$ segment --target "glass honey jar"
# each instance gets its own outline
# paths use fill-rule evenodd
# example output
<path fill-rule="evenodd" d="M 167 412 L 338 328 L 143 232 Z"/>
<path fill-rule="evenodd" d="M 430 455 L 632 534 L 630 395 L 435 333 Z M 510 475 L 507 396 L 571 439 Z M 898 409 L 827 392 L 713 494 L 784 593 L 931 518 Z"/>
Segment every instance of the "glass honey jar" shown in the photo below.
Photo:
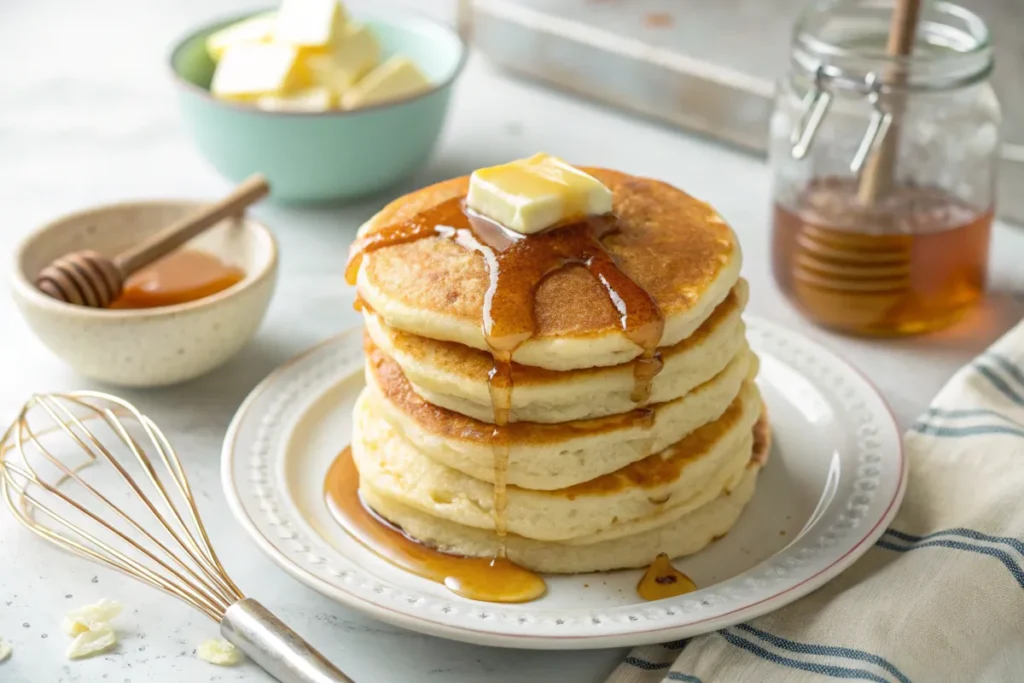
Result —
<path fill-rule="evenodd" d="M 1000 108 L 989 78 L 994 64 L 987 25 L 974 13 L 946 1 L 922 4 L 908 55 L 898 56 L 888 43 L 894 0 L 827 0 L 811 6 L 798 21 L 793 32 L 790 72 L 779 81 L 771 126 L 769 155 L 773 174 L 772 256 L 774 277 L 787 298 L 813 322 L 847 333 L 884 336 L 916 334 L 942 328 L 956 321 L 984 295 L 998 162 Z"/>

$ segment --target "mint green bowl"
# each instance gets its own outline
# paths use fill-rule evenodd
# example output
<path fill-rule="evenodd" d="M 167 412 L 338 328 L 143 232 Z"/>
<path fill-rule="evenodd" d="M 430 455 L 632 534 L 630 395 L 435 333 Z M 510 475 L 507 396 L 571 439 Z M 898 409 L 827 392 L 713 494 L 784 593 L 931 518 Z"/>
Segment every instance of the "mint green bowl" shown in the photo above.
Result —
<path fill-rule="evenodd" d="M 382 59 L 399 52 L 409 57 L 422 69 L 436 87 L 412 98 L 356 110 L 309 113 L 263 111 L 249 105 L 215 99 L 208 90 L 215 66 L 204 45 L 207 35 L 256 12 L 206 26 L 183 39 L 171 53 L 171 66 L 178 88 L 182 116 L 203 156 L 222 174 L 237 183 L 257 171 L 269 178 L 272 199 L 286 203 L 315 203 L 348 200 L 381 190 L 406 177 L 426 162 L 441 132 L 453 85 L 465 62 L 466 46 L 452 29 L 415 15 L 384 13 L 355 17 L 371 28 L 382 45 Z"/>

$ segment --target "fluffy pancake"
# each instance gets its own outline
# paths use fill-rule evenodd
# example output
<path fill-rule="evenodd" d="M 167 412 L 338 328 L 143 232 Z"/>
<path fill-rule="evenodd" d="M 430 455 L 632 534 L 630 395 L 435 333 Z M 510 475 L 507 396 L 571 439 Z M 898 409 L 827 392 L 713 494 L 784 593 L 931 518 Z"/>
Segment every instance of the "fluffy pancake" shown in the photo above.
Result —
<path fill-rule="evenodd" d="M 649 399 L 639 404 L 630 397 L 635 385 L 633 361 L 622 365 L 560 372 L 514 364 L 511 421 L 558 423 L 624 413 L 643 405 L 656 404 L 676 399 L 717 375 L 745 346 L 745 329 L 741 315 L 748 298 L 747 282 L 741 279 L 727 297 L 691 336 L 672 346 L 659 350 L 663 366 L 652 382 Z M 376 344 L 398 363 L 418 394 L 431 403 L 486 422 L 492 422 L 493 414 L 487 380 L 494 361 L 489 353 L 455 343 L 429 339 L 397 330 L 384 324 L 376 314 L 366 312 L 366 331 Z"/>
<path fill-rule="evenodd" d="M 747 381 L 734 401 L 720 418 L 699 428 L 679 442 L 662 451 L 616 471 L 570 487 L 545 492 L 509 486 L 506 522 L 510 533 L 539 540 L 586 544 L 635 533 L 667 522 L 710 502 L 724 489 L 729 490 L 741 476 L 754 448 L 752 430 L 762 410 L 757 386 Z M 375 414 L 365 391 L 355 406 L 352 452 L 363 485 L 433 516 L 467 526 L 493 530 L 493 486 L 441 464 L 422 454 L 414 445 L 400 436 L 387 421 Z"/>
<path fill-rule="evenodd" d="M 604 244 L 622 270 L 652 297 L 666 319 L 660 346 L 673 346 L 693 333 L 726 297 L 739 277 L 741 254 L 733 232 L 710 206 L 663 182 L 598 168 L 584 168 L 613 191 L 613 209 L 619 218 L 620 230 L 604 239 Z M 390 327 L 431 339 L 457 342 L 477 349 L 486 350 L 481 317 L 490 275 L 481 255 L 444 238 L 434 237 L 391 246 L 366 254 L 356 282 L 360 296 Z M 536 335 L 516 349 L 513 359 L 525 365 L 561 370 L 622 364 L 639 356 L 642 350 L 621 332 L 619 315 L 604 288 L 581 266 L 568 266 L 548 275 L 537 287 L 535 294 Z M 460 177 L 425 188 L 392 202 L 360 229 L 362 236 L 409 219 L 442 202 L 466 194 L 469 177 Z"/>
<path fill-rule="evenodd" d="M 648 566 L 660 552 L 674 558 L 696 553 L 714 539 L 727 533 L 754 494 L 757 474 L 766 459 L 770 440 L 766 422 L 763 418 L 755 428 L 754 439 L 757 446 L 741 477 L 729 493 L 723 493 L 705 505 L 665 523 L 635 534 L 585 545 L 571 545 L 535 540 L 513 535 L 506 536 L 506 549 L 509 558 L 518 565 L 540 572 L 553 573 L 578 573 Z M 493 532 L 458 524 L 435 517 L 386 495 L 364 482 L 359 490 L 364 502 L 382 516 L 425 544 L 453 554 L 477 557 L 493 557 L 497 549 L 497 538 Z"/>
<path fill-rule="evenodd" d="M 559 489 L 593 479 L 626 466 L 675 443 L 700 426 L 718 419 L 736 397 L 744 380 L 755 376 L 757 359 L 744 347 L 717 376 L 678 399 L 626 414 L 560 424 L 514 423 L 508 427 L 511 441 L 506 482 L 526 488 L 540 490 Z M 440 463 L 482 481 L 493 482 L 492 425 L 434 405 L 419 396 L 396 363 L 367 339 L 366 344 L 367 399 L 374 414 L 382 418 L 425 455 Z"/>

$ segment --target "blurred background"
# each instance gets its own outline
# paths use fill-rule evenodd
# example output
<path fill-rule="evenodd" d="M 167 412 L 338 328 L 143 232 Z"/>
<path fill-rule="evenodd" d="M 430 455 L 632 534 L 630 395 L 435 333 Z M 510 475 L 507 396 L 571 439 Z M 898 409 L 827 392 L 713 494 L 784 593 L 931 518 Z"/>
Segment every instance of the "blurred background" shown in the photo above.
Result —
<path fill-rule="evenodd" d="M 392 0 L 386 3 L 352 2 L 354 8 L 404 7 L 451 24 L 460 23 L 481 54 L 508 71 L 719 139 L 754 153 L 764 152 L 774 81 L 788 71 L 790 34 L 801 11 L 811 3 L 799 0 Z M 139 136 L 173 136 L 177 114 L 167 76 L 167 55 L 174 42 L 196 26 L 260 8 L 243 0 L 150 0 L 134 3 L 121 0 L 69 3 L 58 0 L 12 1 L 0 7 L 6 61 L 30 60 L 32 67 L 8 70 L 0 98 L 0 144 L 5 155 L 14 155 L 20 163 L 0 165 L 0 174 L 17 173 L 23 180 L 36 179 L 40 187 L 71 177 L 89 197 L 86 179 L 101 171 L 88 161 L 83 169 L 65 157 L 58 168 L 51 167 L 48 149 L 73 153 L 83 133 L 114 141 L 107 162 L 114 164 Z M 1017 188 L 1024 180 L 1024 92 L 1018 74 L 1024 63 L 1024 41 L 1018 28 L 1024 20 L 1024 5 L 1016 0 L 964 0 L 959 4 L 980 14 L 994 33 L 997 67 L 992 79 L 1004 110 L 1002 187 Z M 1024 197 L 1003 191 L 1000 214 L 1018 220 L 1024 219 Z"/>

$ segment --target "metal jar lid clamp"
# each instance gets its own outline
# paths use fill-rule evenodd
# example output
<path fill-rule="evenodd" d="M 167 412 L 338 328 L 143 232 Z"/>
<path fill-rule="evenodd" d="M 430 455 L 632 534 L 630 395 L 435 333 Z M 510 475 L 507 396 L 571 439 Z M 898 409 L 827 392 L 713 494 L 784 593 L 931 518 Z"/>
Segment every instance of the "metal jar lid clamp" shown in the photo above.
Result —
<path fill-rule="evenodd" d="M 820 64 L 815 70 L 813 87 L 803 99 L 801 116 L 791 135 L 791 154 L 794 159 L 801 160 L 805 158 L 832 103 L 834 95 L 830 87 L 839 87 L 863 93 L 872 107 L 871 117 L 857 150 L 850 162 L 850 171 L 854 174 L 859 174 L 871 153 L 884 139 L 892 122 L 892 113 L 883 106 L 883 96 L 888 89 L 876 72 L 870 72 L 861 80 L 853 80 L 836 73 L 834 69 Z"/>

